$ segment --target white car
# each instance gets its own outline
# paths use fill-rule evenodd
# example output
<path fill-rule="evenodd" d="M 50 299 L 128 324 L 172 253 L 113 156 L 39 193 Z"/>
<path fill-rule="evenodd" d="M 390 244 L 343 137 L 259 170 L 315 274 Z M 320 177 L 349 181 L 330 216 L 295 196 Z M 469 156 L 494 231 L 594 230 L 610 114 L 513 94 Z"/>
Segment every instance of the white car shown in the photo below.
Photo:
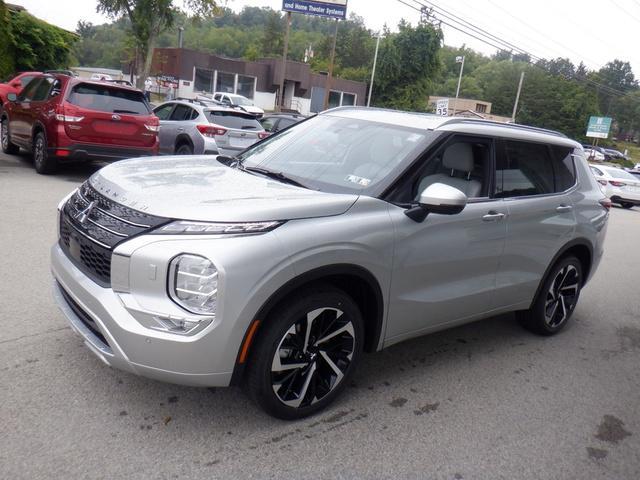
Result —
<path fill-rule="evenodd" d="M 599 151 L 591 148 L 585 148 L 584 151 L 585 155 L 589 161 L 604 162 L 605 160 L 605 155 Z"/>
<path fill-rule="evenodd" d="M 261 118 L 264 114 L 264 110 L 254 105 L 254 103 L 249 99 L 241 95 L 222 92 L 215 92 L 213 98 L 213 99 L 226 105 L 240 108 L 248 113 L 255 115 L 257 118 Z"/>
<path fill-rule="evenodd" d="M 640 179 L 633 175 L 619 168 L 599 165 L 597 166 L 591 165 L 590 168 L 597 180 L 606 196 L 610 198 L 613 203 L 618 203 L 624 208 L 628 209 L 636 205 L 640 205 Z"/>

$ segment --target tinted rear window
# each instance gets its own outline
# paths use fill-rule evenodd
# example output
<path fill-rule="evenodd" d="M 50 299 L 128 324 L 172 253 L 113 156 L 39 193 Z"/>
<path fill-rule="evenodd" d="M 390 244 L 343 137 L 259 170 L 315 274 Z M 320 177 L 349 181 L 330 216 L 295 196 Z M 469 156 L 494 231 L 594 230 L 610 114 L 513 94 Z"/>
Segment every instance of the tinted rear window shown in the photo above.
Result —
<path fill-rule="evenodd" d="M 150 109 L 144 98 L 142 92 L 133 91 L 115 88 L 107 86 L 88 84 L 77 84 L 72 90 L 68 99 L 69 102 L 82 108 L 112 113 L 148 115 L 150 113 Z"/>
<path fill-rule="evenodd" d="M 207 111 L 206 114 L 210 122 L 227 128 L 247 130 L 261 130 L 263 129 L 259 121 L 255 117 L 237 112 L 215 111 Z"/>

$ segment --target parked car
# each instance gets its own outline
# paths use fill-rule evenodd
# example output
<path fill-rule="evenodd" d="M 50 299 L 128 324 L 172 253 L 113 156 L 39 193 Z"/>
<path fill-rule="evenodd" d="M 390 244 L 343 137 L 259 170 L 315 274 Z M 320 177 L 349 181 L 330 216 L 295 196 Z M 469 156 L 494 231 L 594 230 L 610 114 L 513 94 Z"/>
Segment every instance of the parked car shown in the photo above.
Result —
<path fill-rule="evenodd" d="M 265 130 L 270 133 L 275 133 L 295 124 L 305 119 L 306 117 L 300 114 L 278 113 L 264 115 L 259 121 Z"/>
<path fill-rule="evenodd" d="M 601 165 L 591 165 L 591 170 L 599 183 L 605 187 L 605 192 L 612 202 L 620 205 L 624 208 L 629 209 L 636 205 L 640 205 L 640 179 L 628 172 L 619 168 Z"/>
<path fill-rule="evenodd" d="M 244 383 L 253 399 L 273 416 L 289 419 L 305 417 L 329 405 L 348 384 L 364 351 L 374 352 L 407 339 L 515 310 L 526 327 L 542 335 L 556 334 L 568 323 L 584 285 L 594 274 L 601 259 L 610 206 L 591 175 L 579 144 L 555 132 L 522 126 L 344 106 L 306 120 L 243 151 L 238 161 L 226 165 L 202 156 L 138 159 L 115 163 L 100 170 L 59 205 L 60 238 L 51 250 L 55 297 L 74 330 L 82 336 L 92 352 L 113 367 L 160 380 L 197 386 L 224 386 Z"/>
<path fill-rule="evenodd" d="M 110 75 L 101 73 L 93 73 L 90 78 L 91 80 L 98 81 L 113 81 L 113 79 Z"/>
<path fill-rule="evenodd" d="M 188 155 L 197 154 L 218 154 L 233 156 L 237 154 L 254 143 L 268 136 L 258 121 L 253 115 L 221 105 L 197 100 L 183 100 L 164 102 L 153 110 L 160 121 L 160 154 Z"/>
<path fill-rule="evenodd" d="M 2 149 L 5 153 L 16 153 L 22 147 L 33 153 L 35 169 L 40 173 L 53 173 L 60 161 L 91 160 L 95 159 L 111 161 L 129 157 L 155 155 L 158 151 L 158 119 L 152 112 L 141 91 L 129 87 L 85 80 L 64 75 L 38 74 L 32 79 L 18 96 L 13 92 L 8 95 L 9 102 L 0 116 L 1 127 L 0 134 Z"/>
<path fill-rule="evenodd" d="M 7 94 L 12 93 L 18 95 L 27 84 L 32 80 L 34 76 L 41 72 L 23 72 L 16 75 L 9 80 L 5 83 L 0 83 L 0 110 L 7 101 Z"/>
<path fill-rule="evenodd" d="M 600 147 L 591 146 L 587 146 L 583 145 L 585 155 L 589 161 L 604 162 L 606 158 L 604 153 L 599 149 Z"/>
<path fill-rule="evenodd" d="M 252 101 L 241 95 L 219 92 L 213 94 L 213 99 L 225 105 L 239 108 L 247 112 L 252 114 L 258 118 L 261 118 L 264 114 L 264 110 L 254 105 Z"/>
<path fill-rule="evenodd" d="M 614 149 L 609 149 L 605 148 L 604 151 L 605 158 L 608 160 L 627 160 L 628 158 L 621 152 Z"/>
<path fill-rule="evenodd" d="M 630 170 L 627 172 L 631 174 L 635 177 L 640 180 L 640 170 Z"/>

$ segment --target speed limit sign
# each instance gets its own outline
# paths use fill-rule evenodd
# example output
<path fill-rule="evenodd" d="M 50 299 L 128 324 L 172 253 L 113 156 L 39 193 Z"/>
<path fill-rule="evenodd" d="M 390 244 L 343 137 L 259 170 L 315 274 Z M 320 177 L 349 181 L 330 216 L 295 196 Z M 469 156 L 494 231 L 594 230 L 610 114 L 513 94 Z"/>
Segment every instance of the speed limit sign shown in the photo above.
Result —
<path fill-rule="evenodd" d="M 438 99 L 436 103 L 436 114 L 442 116 L 448 116 L 449 100 L 450 99 Z"/>

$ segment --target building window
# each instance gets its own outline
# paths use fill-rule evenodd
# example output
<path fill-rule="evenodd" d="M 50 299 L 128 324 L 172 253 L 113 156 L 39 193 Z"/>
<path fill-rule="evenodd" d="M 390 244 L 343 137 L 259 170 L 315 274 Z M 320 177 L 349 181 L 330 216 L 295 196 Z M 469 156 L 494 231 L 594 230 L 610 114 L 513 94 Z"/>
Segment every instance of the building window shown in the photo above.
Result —
<path fill-rule="evenodd" d="M 355 106 L 356 102 L 356 95 L 351 93 L 343 93 L 341 106 Z"/>
<path fill-rule="evenodd" d="M 328 108 L 335 108 L 341 106 L 341 93 L 343 92 L 334 91 L 330 91 L 328 102 Z"/>
<path fill-rule="evenodd" d="M 479 113 L 486 113 L 487 107 L 485 104 L 476 104 L 476 112 Z"/>
<path fill-rule="evenodd" d="M 237 89 L 235 93 L 243 96 L 249 99 L 253 99 L 255 91 L 255 77 L 246 76 L 242 75 L 237 75 Z"/>
<path fill-rule="evenodd" d="M 235 85 L 235 74 L 227 73 L 218 71 L 217 74 L 216 86 L 215 91 L 217 92 L 230 93 L 234 93 Z"/>
<path fill-rule="evenodd" d="M 213 93 L 213 84 L 214 72 L 210 70 L 196 68 L 195 70 L 194 91 L 199 92 Z"/>

